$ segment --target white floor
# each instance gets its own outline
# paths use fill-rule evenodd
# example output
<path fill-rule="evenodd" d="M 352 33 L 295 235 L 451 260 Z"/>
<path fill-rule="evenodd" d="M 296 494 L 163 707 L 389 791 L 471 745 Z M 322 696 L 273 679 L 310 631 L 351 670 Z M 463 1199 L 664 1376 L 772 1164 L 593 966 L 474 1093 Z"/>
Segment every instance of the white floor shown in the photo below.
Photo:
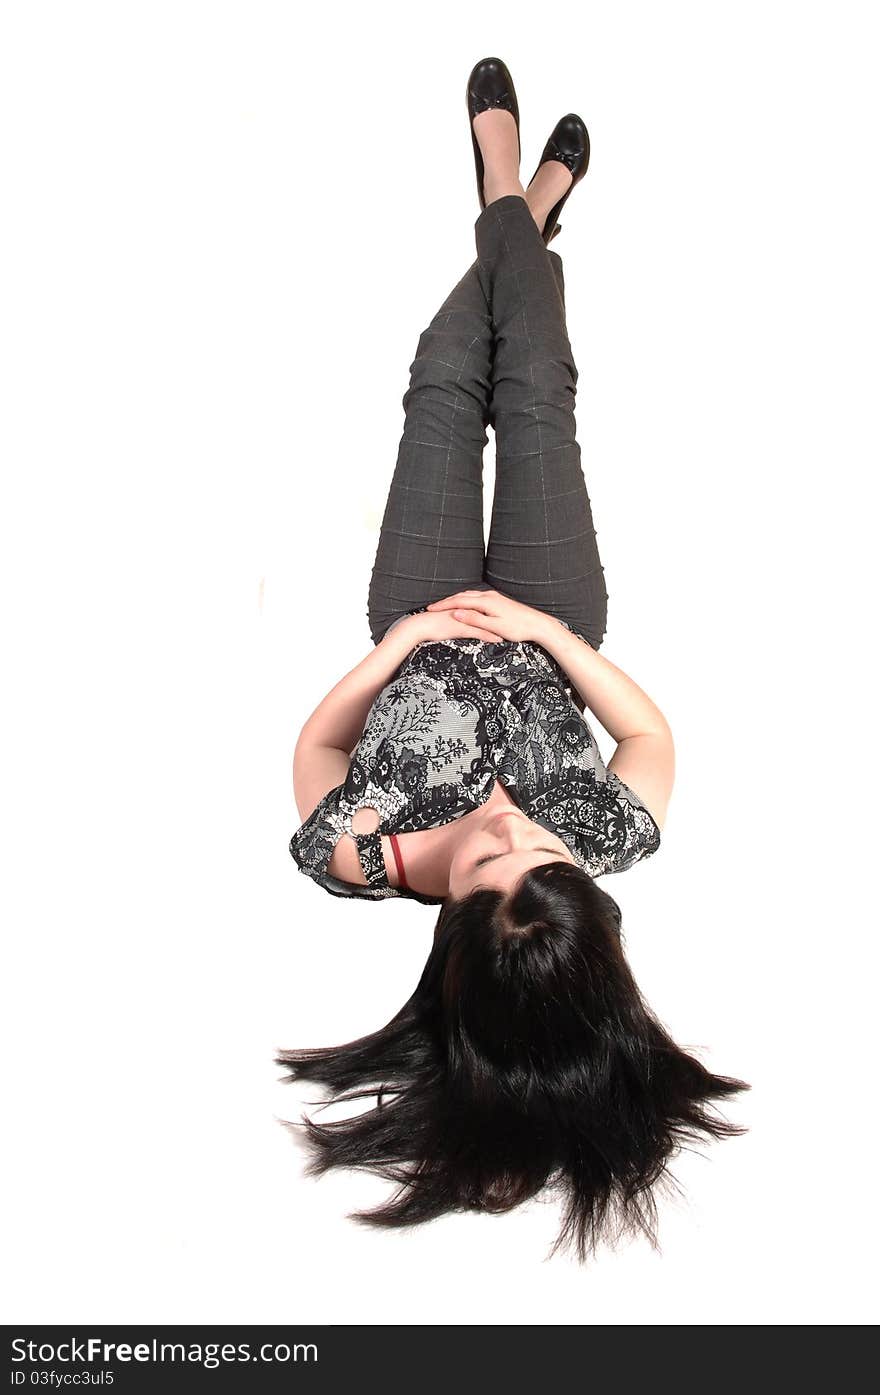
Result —
<path fill-rule="evenodd" d="M 876 800 L 872 552 L 877 508 L 876 82 L 863 6 L 581 6 L 561 45 L 531 6 L 508 5 L 503 22 L 452 4 L 442 26 L 353 6 L 341 30 L 334 12 L 271 4 L 177 3 L 7 9 L 0 48 L 6 242 L 5 380 L 12 409 L 0 552 L 5 596 L 4 805 L 5 1321 L 642 1324 L 865 1323 L 875 1320 Z M 677 1040 L 754 1088 L 727 1111 L 751 1132 L 677 1160 L 680 1194 L 661 1208 L 661 1254 L 635 1241 L 585 1267 L 547 1256 L 559 1215 L 551 1202 L 502 1218 L 454 1217 L 410 1233 L 374 1233 L 345 1218 L 387 1190 L 367 1175 L 303 1179 L 301 1155 L 279 1118 L 297 1118 L 307 1098 L 278 1083 L 275 1049 L 343 1041 L 384 1024 L 410 993 L 427 954 L 435 912 L 415 905 L 338 902 L 297 874 L 286 848 L 297 821 L 289 767 L 298 727 L 327 690 L 367 652 L 366 587 L 418 334 L 474 256 L 475 195 L 463 86 L 474 60 L 498 52 L 518 81 L 527 178 L 558 115 L 577 109 L 592 130 L 593 166 L 562 219 L 569 327 L 579 368 L 578 429 L 612 601 L 605 652 L 656 697 L 677 735 L 679 776 L 660 853 L 616 882 L 635 977 Z"/>

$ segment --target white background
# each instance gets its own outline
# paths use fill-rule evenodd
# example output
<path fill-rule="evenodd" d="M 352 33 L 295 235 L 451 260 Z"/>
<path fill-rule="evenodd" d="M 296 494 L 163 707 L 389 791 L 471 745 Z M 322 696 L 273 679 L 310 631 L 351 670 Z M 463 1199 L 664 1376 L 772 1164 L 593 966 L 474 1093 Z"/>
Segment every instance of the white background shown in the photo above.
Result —
<path fill-rule="evenodd" d="M 245 3 L 32 3 L 4 6 L 0 50 L 3 319 L 3 792 L 6 1321 L 702 1324 L 870 1322 L 876 1248 L 876 806 L 873 551 L 877 516 L 877 87 L 872 5 L 803 3 L 364 6 Z M 608 887 L 622 904 L 630 960 L 644 993 L 678 1041 L 754 1087 L 727 1110 L 751 1132 L 677 1159 L 681 1195 L 661 1207 L 661 1254 L 635 1241 L 585 1267 L 546 1256 L 559 1219 L 552 1201 L 501 1218 L 454 1216 L 417 1231 L 385 1234 L 354 1225 L 345 1212 L 388 1195 L 386 1184 L 358 1173 L 303 1179 L 301 1156 L 284 1126 L 317 1093 L 279 1084 L 276 1048 L 337 1043 L 382 1026 L 410 994 L 428 951 L 436 911 L 416 904 L 336 901 L 297 873 L 286 846 L 298 823 L 289 770 L 297 730 L 324 693 L 370 649 L 365 598 L 418 335 L 473 258 L 477 201 L 464 89 L 472 63 L 490 53 L 505 59 L 518 85 L 526 183 L 557 117 L 576 109 L 592 133 L 592 168 L 567 205 L 559 239 L 579 381 L 578 428 L 611 599 L 605 653 L 634 676 L 666 712 L 677 740 L 678 778 L 660 853 Z"/>

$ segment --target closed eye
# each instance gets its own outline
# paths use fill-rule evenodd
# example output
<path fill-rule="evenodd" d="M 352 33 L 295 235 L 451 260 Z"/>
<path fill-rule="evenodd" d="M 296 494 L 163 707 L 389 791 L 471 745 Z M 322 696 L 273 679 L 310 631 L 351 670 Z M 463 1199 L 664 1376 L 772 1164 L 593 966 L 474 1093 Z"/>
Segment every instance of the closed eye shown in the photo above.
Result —
<path fill-rule="evenodd" d="M 500 853 L 496 854 L 485 855 L 477 860 L 474 864 L 475 869 L 489 862 L 501 857 L 508 855 L 507 853 Z M 561 853 L 559 849 L 546 847 L 539 847 L 531 851 L 546 851 L 554 854 L 562 860 L 564 860 L 565 854 Z"/>

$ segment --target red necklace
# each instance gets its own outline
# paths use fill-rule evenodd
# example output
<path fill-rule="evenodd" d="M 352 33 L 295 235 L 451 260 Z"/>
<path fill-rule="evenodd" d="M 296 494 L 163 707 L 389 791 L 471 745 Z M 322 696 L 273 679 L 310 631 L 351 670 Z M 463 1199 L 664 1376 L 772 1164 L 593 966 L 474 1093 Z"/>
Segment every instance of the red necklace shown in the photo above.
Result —
<path fill-rule="evenodd" d="M 401 888 L 408 888 L 403 861 L 396 834 L 390 833 L 390 840 L 395 861 L 400 884 Z"/>

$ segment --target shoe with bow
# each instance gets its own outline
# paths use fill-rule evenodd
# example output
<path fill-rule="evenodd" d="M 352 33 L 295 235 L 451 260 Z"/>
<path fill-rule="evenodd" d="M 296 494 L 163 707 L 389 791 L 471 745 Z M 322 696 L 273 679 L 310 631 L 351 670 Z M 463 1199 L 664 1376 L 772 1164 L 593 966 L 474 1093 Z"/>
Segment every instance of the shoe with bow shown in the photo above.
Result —
<path fill-rule="evenodd" d="M 590 157 L 590 140 L 586 125 L 578 115 L 570 113 L 559 120 L 547 142 L 531 182 L 543 164 L 550 160 L 561 161 L 572 174 L 572 180 L 563 197 L 557 201 L 546 218 L 542 232 L 543 241 L 547 244 L 562 230 L 557 218 L 576 184 L 583 178 L 588 169 Z"/>
<path fill-rule="evenodd" d="M 502 109 L 511 113 L 516 124 L 518 147 L 519 143 L 519 109 L 512 77 L 503 61 L 493 56 L 482 60 L 475 65 L 468 79 L 466 97 L 476 171 L 478 194 L 481 210 L 486 207 L 483 183 L 485 170 L 481 151 L 473 126 L 474 116 L 491 109 Z"/>

